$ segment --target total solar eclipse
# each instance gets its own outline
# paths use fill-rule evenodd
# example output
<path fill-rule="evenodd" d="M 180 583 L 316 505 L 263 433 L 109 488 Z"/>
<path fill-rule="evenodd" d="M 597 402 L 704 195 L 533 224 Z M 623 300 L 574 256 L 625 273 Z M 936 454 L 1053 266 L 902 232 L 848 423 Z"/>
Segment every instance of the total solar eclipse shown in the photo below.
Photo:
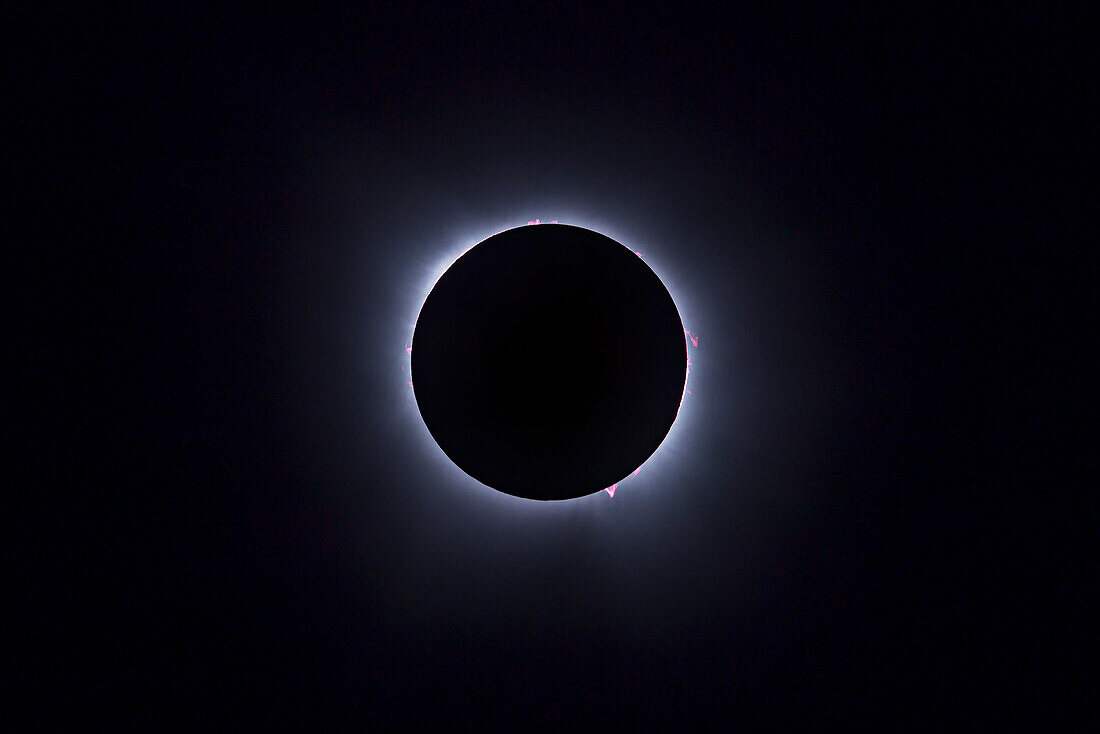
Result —
<path fill-rule="evenodd" d="M 412 384 L 420 414 L 436 443 L 457 466 L 483 484 L 507 494 L 537 500 L 566 500 L 606 489 L 634 472 L 659 447 L 677 417 L 687 377 L 687 342 L 678 310 L 663 283 L 639 256 L 613 239 L 585 228 L 558 224 L 540 224 L 505 230 L 472 247 L 443 274 L 426 298 L 415 325 L 411 354 Z"/>

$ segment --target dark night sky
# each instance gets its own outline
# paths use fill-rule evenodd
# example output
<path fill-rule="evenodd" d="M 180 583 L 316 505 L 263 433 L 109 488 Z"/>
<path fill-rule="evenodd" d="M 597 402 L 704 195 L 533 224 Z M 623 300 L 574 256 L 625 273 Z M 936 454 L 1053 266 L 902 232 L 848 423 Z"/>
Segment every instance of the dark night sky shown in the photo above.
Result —
<path fill-rule="evenodd" d="M 1085 684 L 1062 679 L 1069 593 L 1048 566 L 1073 567 L 1053 528 L 1069 503 L 1037 478 L 1051 456 L 1035 450 L 1061 399 L 1077 390 L 1066 369 L 1040 364 L 1069 326 L 1040 315 L 1058 266 L 1083 264 L 1083 246 L 1058 225 L 1084 212 L 1084 193 L 1066 197 L 1054 172 L 1077 156 L 1085 137 L 1061 115 L 1077 102 L 1071 79 L 1084 54 L 1059 29 L 1074 20 L 1039 12 L 849 9 L 702 12 L 672 5 L 627 16 L 564 3 L 530 10 L 413 9 L 376 5 L 267 15 L 188 6 L 110 13 L 54 7 L 27 16 L 22 41 L 7 52 L 26 176 L 14 201 L 33 216 L 11 225 L 44 289 L 16 290 L 25 360 L 29 389 L 11 396 L 29 451 L 40 532 L 18 565 L 24 618 L 18 712 L 52 729 L 57 718 L 250 722 L 351 726 L 484 721 L 506 729 L 531 718 L 571 726 L 710 728 L 759 721 L 1006 722 L 1037 711 L 1058 721 L 1050 690 L 1075 699 Z M 497 498 L 438 460 L 399 369 L 431 269 L 483 236 L 537 217 L 588 225 L 642 251 L 701 340 L 692 371 L 691 415 L 665 458 L 618 492 L 551 507 Z"/>

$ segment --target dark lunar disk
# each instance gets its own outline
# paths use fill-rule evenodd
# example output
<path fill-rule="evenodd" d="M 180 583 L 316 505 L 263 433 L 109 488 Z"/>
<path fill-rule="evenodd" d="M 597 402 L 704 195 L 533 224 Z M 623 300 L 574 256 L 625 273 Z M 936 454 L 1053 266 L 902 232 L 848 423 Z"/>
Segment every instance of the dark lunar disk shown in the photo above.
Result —
<path fill-rule="evenodd" d="M 569 499 L 596 492 L 628 476 L 658 448 L 676 418 L 686 379 L 686 339 L 678 311 L 663 283 L 635 253 L 604 235 L 575 226 L 548 224 L 518 227 L 490 237 L 461 256 L 439 280 L 424 303 L 416 324 L 412 352 L 412 380 L 420 413 L 437 444 L 464 471 L 487 486 L 512 495 L 541 500 Z"/>

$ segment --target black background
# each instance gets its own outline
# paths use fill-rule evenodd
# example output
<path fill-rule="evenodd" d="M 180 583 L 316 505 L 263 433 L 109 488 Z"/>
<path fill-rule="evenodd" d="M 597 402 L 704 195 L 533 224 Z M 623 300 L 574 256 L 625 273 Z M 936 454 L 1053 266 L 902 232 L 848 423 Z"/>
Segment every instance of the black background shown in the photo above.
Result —
<path fill-rule="evenodd" d="M 1086 140 L 1066 113 L 1081 103 L 1084 54 L 1065 30 L 1078 22 L 1046 12 L 811 8 L 709 12 L 680 6 L 618 14 L 576 3 L 474 10 L 376 4 L 282 13 L 157 4 L 133 11 L 45 6 L 8 24 L 9 116 L 15 123 L 11 235 L 15 302 L 10 413 L 17 428 L 15 480 L 33 501 L 8 520 L 34 537 L 14 555 L 17 714 L 44 725 L 111 716 L 138 723 L 292 722 L 320 726 L 480 721 L 507 728 L 535 720 L 573 726 L 737 726 L 750 721 L 1009 722 L 1034 712 L 1056 722 L 1089 679 L 1064 674 L 1089 646 L 1070 634 L 1069 596 L 1090 583 L 1058 531 L 1073 483 L 1055 482 L 1041 438 L 1085 410 L 1056 341 L 1071 334 L 1070 322 L 1041 314 L 1068 291 L 1059 275 L 1067 264 L 1087 279 L 1081 242 L 1067 228 L 1094 189 L 1062 187 Z M 432 457 L 399 367 L 426 267 L 493 223 L 560 218 L 578 211 L 631 237 L 677 297 L 687 326 L 700 334 L 691 419 L 675 453 L 609 498 L 543 513 L 495 501 Z M 1077 405 L 1054 421 L 1059 400 Z"/>

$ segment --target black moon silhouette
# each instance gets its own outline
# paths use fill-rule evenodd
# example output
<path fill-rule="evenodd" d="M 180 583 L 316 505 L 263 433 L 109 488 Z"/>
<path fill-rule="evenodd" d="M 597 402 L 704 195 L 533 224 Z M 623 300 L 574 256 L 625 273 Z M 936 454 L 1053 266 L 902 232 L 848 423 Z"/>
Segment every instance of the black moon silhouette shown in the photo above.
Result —
<path fill-rule="evenodd" d="M 627 477 L 660 446 L 677 416 L 687 375 L 687 349 L 684 329 L 673 299 L 656 274 L 634 252 L 610 238 L 579 226 L 539 224 L 514 228 L 488 238 L 465 253 L 441 276 L 424 303 L 414 329 L 411 370 L 416 402 L 428 430 L 445 454 L 462 470 L 485 485 L 511 495 L 538 500 L 564 500 L 595 493 Z"/>

